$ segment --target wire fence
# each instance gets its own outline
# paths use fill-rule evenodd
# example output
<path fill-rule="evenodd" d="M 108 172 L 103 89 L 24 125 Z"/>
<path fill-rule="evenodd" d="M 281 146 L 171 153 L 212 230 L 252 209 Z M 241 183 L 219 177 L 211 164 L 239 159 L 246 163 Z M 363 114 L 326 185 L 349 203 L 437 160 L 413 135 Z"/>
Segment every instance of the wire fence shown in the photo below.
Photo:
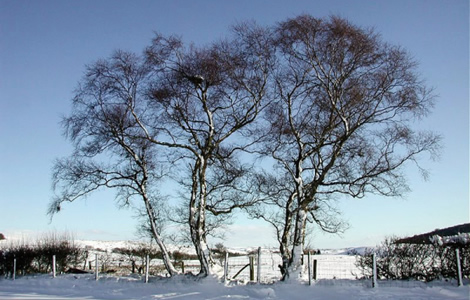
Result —
<path fill-rule="evenodd" d="M 303 281 L 319 285 L 355 285 L 371 287 L 384 286 L 416 287 L 421 285 L 420 281 L 410 280 L 394 280 L 386 281 L 365 276 L 363 272 L 357 265 L 357 255 L 336 255 L 320 254 L 318 255 L 304 255 L 302 260 L 303 264 L 301 271 Z M 244 283 L 252 282 L 265 283 L 272 283 L 278 281 L 282 278 L 281 268 L 283 263 L 280 253 L 271 249 L 259 249 L 246 254 L 218 255 L 213 258 L 223 270 L 218 273 L 226 281 L 232 281 Z M 145 276 L 168 276 L 162 260 L 158 258 L 133 257 L 132 259 L 125 255 L 107 251 L 97 251 L 88 252 L 85 261 L 78 261 L 66 271 L 57 273 L 72 272 L 95 273 L 98 279 L 98 274 L 111 274 L 117 276 L 126 276 L 130 274 Z M 190 273 L 197 274 L 200 269 L 199 261 L 195 259 L 183 259 L 172 261 L 179 272 L 186 274 Z M 13 278 L 18 274 L 25 275 L 24 271 L 17 267 L 22 265 L 21 261 L 15 258 L 14 263 L 10 264 L 14 267 L 4 275 Z M 462 279 L 445 279 L 433 284 L 452 285 L 462 285 Z M 54 256 L 50 271 L 55 277 L 56 269 L 52 267 L 56 264 Z M 464 284 L 468 284 L 467 278 Z"/>
<path fill-rule="evenodd" d="M 267 283 L 277 281 L 281 278 L 281 274 L 279 266 L 282 265 L 282 259 L 281 254 L 270 251 L 261 251 L 259 257 L 259 267 L 258 264 L 258 259 L 257 254 L 242 256 L 236 256 L 228 257 L 228 264 L 227 279 L 245 282 L 252 281 L 257 281 Z M 250 265 L 251 259 L 253 262 L 251 266 Z"/>
<path fill-rule="evenodd" d="M 361 278 L 361 273 L 356 264 L 356 257 L 347 255 L 311 255 L 311 273 L 312 279 L 318 280 L 327 279 L 347 279 L 349 280 Z M 260 275 L 259 282 L 268 283 L 280 280 L 282 276 L 280 269 L 283 262 L 280 254 L 274 252 L 262 251 L 260 257 Z M 257 276 L 258 268 L 256 254 L 254 268 L 253 272 L 255 278 L 250 278 L 250 256 L 245 256 L 229 257 L 228 262 L 228 268 L 227 277 L 230 279 L 244 281 L 258 281 Z M 308 270 L 306 255 L 303 260 L 304 263 L 302 272 L 307 276 Z"/>
<path fill-rule="evenodd" d="M 314 272 L 315 279 L 319 280 L 322 279 L 357 279 L 361 277 L 361 272 L 356 265 L 356 256 L 338 255 L 325 255 L 327 256 L 319 255 L 312 256 L 312 261 Z"/>

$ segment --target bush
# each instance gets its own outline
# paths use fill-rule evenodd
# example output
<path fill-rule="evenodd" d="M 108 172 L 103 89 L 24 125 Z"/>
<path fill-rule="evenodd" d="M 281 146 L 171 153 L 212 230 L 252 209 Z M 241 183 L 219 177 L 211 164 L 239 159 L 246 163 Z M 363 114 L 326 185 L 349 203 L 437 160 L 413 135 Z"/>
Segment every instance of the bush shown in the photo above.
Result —
<path fill-rule="evenodd" d="M 224 243 L 217 243 L 215 246 L 215 248 L 211 249 L 211 251 L 215 256 L 219 257 L 224 256 L 227 251 L 227 248 L 222 244 Z"/>
<path fill-rule="evenodd" d="M 10 244 L 8 248 L 2 249 L 0 251 L 0 275 L 6 276 L 12 274 L 13 272 L 14 259 L 16 259 L 16 270 L 17 274 L 27 274 L 36 272 L 36 268 L 35 268 L 33 263 L 34 259 L 37 255 L 37 250 L 30 246 L 25 244 Z"/>
<path fill-rule="evenodd" d="M 42 237 L 37 243 L 37 248 L 38 254 L 36 258 L 36 262 L 38 266 L 38 272 L 45 273 L 52 271 L 52 256 L 56 255 L 56 264 L 58 272 L 65 272 L 67 268 L 71 267 L 76 268 L 84 255 L 84 250 L 74 244 L 73 238 L 65 234 L 61 236 L 54 234 L 50 234 Z"/>
<path fill-rule="evenodd" d="M 0 275 L 5 276 L 12 274 L 13 268 L 13 262 L 16 257 L 16 266 L 17 274 L 47 273 L 52 271 L 52 256 L 56 255 L 56 264 L 58 272 L 65 272 L 68 267 L 77 267 L 78 263 L 82 260 L 84 252 L 81 248 L 75 245 L 72 238 L 67 235 L 59 236 L 55 234 L 50 234 L 41 238 L 34 244 L 21 243 L 5 245 L 0 250 Z"/>
<path fill-rule="evenodd" d="M 361 270 L 363 277 L 370 278 L 372 275 L 372 255 L 375 251 L 376 255 L 377 271 L 377 277 L 381 279 L 404 280 L 414 279 L 428 282 L 440 278 L 457 278 L 457 273 L 455 248 L 448 247 L 430 244 L 395 244 L 397 238 L 388 238 L 376 249 L 367 249 L 364 254 L 357 256 L 356 266 Z M 470 244 L 460 247 L 462 272 L 467 279 L 470 275 Z"/>
<path fill-rule="evenodd" d="M 174 251 L 173 251 L 171 256 L 174 261 L 189 260 L 196 260 L 198 259 L 197 255 L 193 254 L 190 254 L 186 253 L 176 250 Z"/>

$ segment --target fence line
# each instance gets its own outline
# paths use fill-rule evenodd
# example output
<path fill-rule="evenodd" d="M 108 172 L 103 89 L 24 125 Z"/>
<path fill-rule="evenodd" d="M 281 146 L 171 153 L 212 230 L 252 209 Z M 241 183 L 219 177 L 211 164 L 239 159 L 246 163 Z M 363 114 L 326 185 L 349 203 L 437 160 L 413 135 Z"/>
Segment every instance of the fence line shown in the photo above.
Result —
<path fill-rule="evenodd" d="M 244 255 L 232 255 L 225 253 L 219 257 L 220 263 L 224 270 L 223 281 L 235 280 L 243 282 L 271 283 L 281 279 L 280 267 L 283 263 L 281 255 L 275 252 L 259 248 L 250 254 Z M 317 284 L 333 279 L 338 280 L 337 284 L 342 284 L 347 280 L 351 281 L 363 277 L 362 271 L 356 266 L 356 256 L 348 255 L 313 255 L 309 253 L 304 256 L 303 277 L 308 284 L 312 284 L 312 280 Z M 90 273 L 94 273 L 95 279 L 99 280 L 100 266 L 102 273 L 116 273 L 115 269 L 122 268 L 129 271 L 130 265 L 134 271 L 135 261 L 125 262 L 116 254 L 113 258 L 111 253 L 101 253 L 95 250 L 94 271 L 92 267 L 92 261 L 88 260 Z M 162 259 L 150 259 L 147 254 L 142 266 L 138 269 L 140 274 L 145 273 L 143 281 L 148 282 L 150 276 L 165 276 L 165 271 Z M 200 268 L 198 260 L 181 260 L 181 271 L 186 272 L 198 273 Z M 384 283 L 377 277 L 376 266 L 376 255 L 372 255 L 373 263 L 370 285 L 361 280 L 357 282 L 374 287 Z M 461 258 L 456 248 L 456 266 L 458 273 L 456 280 L 458 285 L 463 285 Z M 15 280 L 17 273 L 17 263 L 22 264 L 15 258 L 13 262 L 13 269 L 10 277 Z M 52 277 L 56 277 L 56 256 L 52 255 Z M 86 263 L 79 262 L 83 267 Z M 127 272 L 120 272 L 121 276 Z"/>

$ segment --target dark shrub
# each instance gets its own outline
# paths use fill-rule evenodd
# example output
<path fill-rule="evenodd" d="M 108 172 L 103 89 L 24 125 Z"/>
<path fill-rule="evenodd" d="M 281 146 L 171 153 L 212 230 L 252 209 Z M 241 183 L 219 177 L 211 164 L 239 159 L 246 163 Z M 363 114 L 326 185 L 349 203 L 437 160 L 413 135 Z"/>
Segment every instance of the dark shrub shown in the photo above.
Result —
<path fill-rule="evenodd" d="M 357 256 L 356 266 L 361 270 L 363 277 L 370 278 L 372 275 L 372 264 L 373 266 L 372 254 L 376 252 L 377 268 L 377 276 L 381 279 L 404 280 L 412 279 L 424 281 L 431 281 L 440 278 L 457 278 L 456 256 L 456 252 L 454 247 L 443 246 L 431 244 L 396 244 L 397 238 L 387 238 L 380 246 L 375 249 L 367 249 L 364 254 Z M 470 245 L 460 246 L 461 263 L 463 276 L 468 278 L 470 275 Z"/>

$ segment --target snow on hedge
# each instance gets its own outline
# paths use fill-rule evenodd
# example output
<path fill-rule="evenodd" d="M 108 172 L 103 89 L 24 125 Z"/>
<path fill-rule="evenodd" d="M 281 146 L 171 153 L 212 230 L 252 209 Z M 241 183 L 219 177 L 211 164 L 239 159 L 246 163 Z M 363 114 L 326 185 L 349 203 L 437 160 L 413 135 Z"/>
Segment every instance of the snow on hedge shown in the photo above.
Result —
<path fill-rule="evenodd" d="M 434 244 L 436 244 L 440 246 L 447 245 L 465 245 L 470 244 L 470 233 L 459 233 L 459 234 L 451 236 L 443 236 L 435 235 L 431 237 L 430 236 L 430 241 Z"/>

